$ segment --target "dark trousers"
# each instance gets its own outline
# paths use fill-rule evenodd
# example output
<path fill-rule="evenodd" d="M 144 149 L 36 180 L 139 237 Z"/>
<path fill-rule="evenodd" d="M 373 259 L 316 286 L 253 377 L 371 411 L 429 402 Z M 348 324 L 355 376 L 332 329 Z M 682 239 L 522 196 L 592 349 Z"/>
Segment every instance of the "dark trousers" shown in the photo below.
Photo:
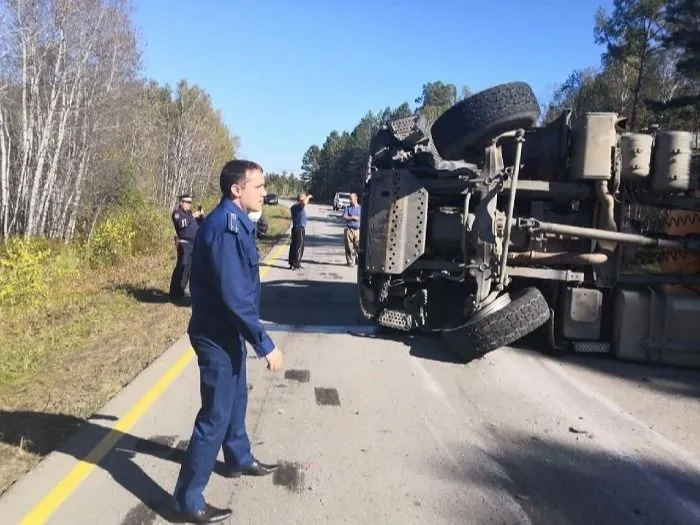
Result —
<path fill-rule="evenodd" d="M 169 293 L 170 299 L 175 300 L 179 299 L 183 297 L 189 280 L 193 250 L 193 241 L 187 241 L 185 242 L 178 242 L 177 249 L 177 262 L 171 277 Z"/>
<path fill-rule="evenodd" d="M 205 500 L 203 493 L 214 468 L 219 450 L 223 448 L 226 466 L 231 468 L 246 467 L 254 461 L 245 425 L 248 394 L 246 372 L 246 350 L 244 338 L 237 336 L 231 343 L 222 344 L 220 336 L 214 339 L 201 335 L 190 335 L 190 340 L 198 358 L 200 377 L 201 408 L 196 417 L 193 431 L 173 494 L 173 506 L 177 512 L 197 512 L 203 508 Z"/>
<path fill-rule="evenodd" d="M 288 259 L 290 267 L 297 268 L 300 266 L 304 250 L 305 240 L 305 228 L 302 226 L 293 226 L 291 234 L 291 240 Z"/>

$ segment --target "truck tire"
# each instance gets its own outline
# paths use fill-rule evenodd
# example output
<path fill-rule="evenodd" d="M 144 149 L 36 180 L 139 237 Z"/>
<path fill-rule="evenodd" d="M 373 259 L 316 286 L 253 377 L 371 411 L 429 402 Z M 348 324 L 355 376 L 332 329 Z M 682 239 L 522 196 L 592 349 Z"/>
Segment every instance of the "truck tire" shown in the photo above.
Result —
<path fill-rule="evenodd" d="M 538 288 L 528 287 L 510 297 L 505 298 L 505 305 L 492 311 L 487 307 L 482 315 L 478 313 L 464 323 L 444 328 L 441 334 L 451 352 L 466 362 L 479 358 L 494 350 L 511 344 L 534 331 L 548 321 L 550 317 L 550 309 L 546 300 Z"/>
<path fill-rule="evenodd" d="M 455 104 L 436 119 L 431 128 L 432 138 L 441 157 L 446 160 L 462 160 L 467 148 L 479 149 L 487 146 L 490 141 L 501 133 L 520 128 L 527 129 L 532 127 L 540 117 L 540 106 L 530 85 L 524 82 L 513 82 L 495 86 L 479 92 Z"/>

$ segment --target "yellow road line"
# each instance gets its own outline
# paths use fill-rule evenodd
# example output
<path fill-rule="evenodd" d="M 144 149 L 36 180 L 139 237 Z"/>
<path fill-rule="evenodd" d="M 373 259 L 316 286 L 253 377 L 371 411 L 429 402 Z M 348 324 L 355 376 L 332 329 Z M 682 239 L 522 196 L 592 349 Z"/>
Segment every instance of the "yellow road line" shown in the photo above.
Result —
<path fill-rule="evenodd" d="M 21 525 L 28 525 L 43 524 L 60 506 L 90 473 L 101 459 L 114 447 L 121 437 L 133 427 L 167 388 L 181 373 L 195 355 L 191 346 L 178 360 L 146 393 L 110 430 L 104 438 L 82 459 L 78 463 L 21 521 Z M 282 242 L 266 257 L 267 261 L 278 258 L 287 244 Z M 272 266 L 266 265 L 260 268 L 260 279 L 264 278 Z"/>

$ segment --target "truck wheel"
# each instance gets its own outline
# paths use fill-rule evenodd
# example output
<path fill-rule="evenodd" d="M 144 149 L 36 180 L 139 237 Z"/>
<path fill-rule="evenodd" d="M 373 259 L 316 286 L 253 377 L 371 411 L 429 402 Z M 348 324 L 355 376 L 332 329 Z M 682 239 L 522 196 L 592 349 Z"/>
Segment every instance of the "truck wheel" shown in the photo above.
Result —
<path fill-rule="evenodd" d="M 494 303 L 464 323 L 443 328 L 442 335 L 451 352 L 466 362 L 479 358 L 492 351 L 515 342 L 538 328 L 548 321 L 550 314 L 549 305 L 539 289 L 532 287 L 528 287 L 510 297 L 508 293 L 498 298 Z"/>
<path fill-rule="evenodd" d="M 366 285 L 364 281 L 365 273 L 363 269 L 364 263 L 362 256 L 361 256 L 357 266 L 357 275 L 356 279 L 357 287 L 357 297 L 360 311 L 363 319 L 367 321 L 374 320 L 380 311 L 376 306 L 375 302 L 376 298 L 373 290 Z"/>
<path fill-rule="evenodd" d="M 460 101 L 443 113 L 432 125 L 431 132 L 433 140 L 441 157 L 446 160 L 463 160 L 466 148 L 485 148 L 490 141 L 501 133 L 520 128 L 526 129 L 532 127 L 540 117 L 540 106 L 530 85 L 524 82 L 512 82 L 491 87 Z"/>

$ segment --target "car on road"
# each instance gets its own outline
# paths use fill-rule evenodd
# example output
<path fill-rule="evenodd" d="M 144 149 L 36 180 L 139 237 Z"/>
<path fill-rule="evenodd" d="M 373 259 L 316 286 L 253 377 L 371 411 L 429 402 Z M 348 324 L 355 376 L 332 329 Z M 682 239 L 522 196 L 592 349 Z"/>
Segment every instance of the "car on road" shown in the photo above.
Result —
<path fill-rule="evenodd" d="M 264 197 L 264 204 L 271 205 L 277 205 L 278 203 L 278 196 L 275 194 L 269 194 Z"/>
<path fill-rule="evenodd" d="M 334 211 L 339 211 L 345 207 L 350 205 L 350 193 L 344 192 L 337 192 L 334 197 L 333 202 L 333 207 Z"/>

